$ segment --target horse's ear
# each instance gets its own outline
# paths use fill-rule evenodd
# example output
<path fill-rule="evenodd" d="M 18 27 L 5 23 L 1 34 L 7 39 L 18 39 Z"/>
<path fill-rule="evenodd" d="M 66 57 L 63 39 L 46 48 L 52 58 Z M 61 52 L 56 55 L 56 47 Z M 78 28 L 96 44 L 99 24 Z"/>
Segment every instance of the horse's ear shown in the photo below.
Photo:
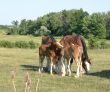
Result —
<path fill-rule="evenodd" d="M 62 45 L 58 42 L 55 43 L 60 47 L 63 48 L 63 45 Z"/>

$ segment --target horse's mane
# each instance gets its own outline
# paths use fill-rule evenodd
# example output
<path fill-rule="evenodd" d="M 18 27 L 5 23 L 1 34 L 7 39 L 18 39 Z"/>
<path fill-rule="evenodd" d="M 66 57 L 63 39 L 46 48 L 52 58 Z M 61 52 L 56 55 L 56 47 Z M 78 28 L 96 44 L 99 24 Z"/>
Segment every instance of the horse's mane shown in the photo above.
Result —
<path fill-rule="evenodd" d="M 42 38 L 42 43 L 40 44 L 51 44 L 52 42 L 56 42 L 55 38 L 52 36 L 45 36 L 43 37 Z"/>

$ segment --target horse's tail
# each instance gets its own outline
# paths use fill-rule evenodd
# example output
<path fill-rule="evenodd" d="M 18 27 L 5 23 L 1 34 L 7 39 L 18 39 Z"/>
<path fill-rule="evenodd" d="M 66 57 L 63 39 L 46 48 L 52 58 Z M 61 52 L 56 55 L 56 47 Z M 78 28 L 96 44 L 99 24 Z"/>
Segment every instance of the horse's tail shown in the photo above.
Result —
<path fill-rule="evenodd" d="M 83 46 L 83 53 L 84 53 L 82 58 L 83 60 L 87 60 L 88 62 L 88 63 L 92 64 L 91 63 L 89 59 L 87 51 L 87 47 L 84 39 L 82 36 L 80 36 L 81 42 Z"/>

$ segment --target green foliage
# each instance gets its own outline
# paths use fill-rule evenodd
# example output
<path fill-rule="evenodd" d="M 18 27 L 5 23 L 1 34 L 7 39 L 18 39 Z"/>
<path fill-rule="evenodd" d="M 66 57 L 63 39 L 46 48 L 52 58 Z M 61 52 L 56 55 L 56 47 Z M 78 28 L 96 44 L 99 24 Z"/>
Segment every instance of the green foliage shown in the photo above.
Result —
<path fill-rule="evenodd" d="M 106 38 L 109 39 L 110 39 L 110 11 L 106 12 L 108 13 L 103 13 L 104 22 L 106 29 Z"/>
<path fill-rule="evenodd" d="M 88 41 L 89 48 L 92 49 L 105 49 L 110 48 L 110 44 L 105 41 L 107 40 L 101 39 L 99 40 L 98 38 L 91 36 Z"/>
<path fill-rule="evenodd" d="M 99 43 L 99 48 L 101 49 L 105 49 L 110 48 L 110 44 L 105 41 L 107 40 L 100 40 Z"/>
<path fill-rule="evenodd" d="M 9 29 L 7 33 L 8 35 L 12 34 L 17 35 L 15 34 L 26 35 L 33 35 L 38 36 L 43 35 L 47 35 L 62 36 L 67 35 L 78 34 L 82 35 L 86 38 L 88 38 L 92 35 L 98 38 L 102 38 L 101 39 L 105 38 L 110 39 L 110 11 L 109 11 L 106 13 L 94 13 L 90 15 L 85 11 L 82 10 L 84 9 L 75 10 L 77 9 L 74 9 L 70 10 L 63 10 L 59 12 L 52 12 L 48 14 L 41 17 L 37 18 L 37 20 L 30 20 L 22 19 L 19 23 L 17 20 L 13 21 L 12 22 L 12 26 L 9 26 L 8 29 Z M 4 27 L 8 27 L 6 26 L 2 26 L 2 28 Z"/>
<path fill-rule="evenodd" d="M 36 30 L 35 35 L 40 35 L 41 36 L 45 35 L 45 36 L 50 34 L 52 32 L 45 27 L 46 26 L 41 26 L 41 27 L 37 32 Z"/>
<path fill-rule="evenodd" d="M 27 48 L 34 49 L 38 47 L 40 45 L 37 43 L 32 42 L 34 41 L 25 42 L 27 41 L 18 41 L 12 42 L 3 40 L 1 41 L 0 42 L 0 47 L 11 48 Z"/>
<path fill-rule="evenodd" d="M 89 48 L 91 49 L 98 48 L 98 39 L 95 37 L 91 36 L 88 41 Z"/>
<path fill-rule="evenodd" d="M 36 43 L 32 42 L 34 41 L 29 41 L 28 44 L 29 44 L 29 48 L 33 49 L 40 46 L 38 45 L 40 44 Z"/>
<path fill-rule="evenodd" d="M 17 35 L 18 33 L 16 29 L 17 28 L 12 27 L 14 28 L 8 28 L 10 29 L 6 32 L 7 34 L 8 35 Z"/>
<path fill-rule="evenodd" d="M 2 35 L 6 34 L 9 29 L 10 26 L 6 25 L 0 25 L 0 35 Z"/>
<path fill-rule="evenodd" d="M 83 11 L 81 8 L 80 10 L 79 10 L 72 12 L 69 25 L 70 27 L 69 29 L 72 35 L 74 33 L 77 34 L 82 34 L 83 21 L 84 17 L 88 16 L 88 13 Z"/>
<path fill-rule="evenodd" d="M 89 16 L 86 16 L 83 20 L 83 27 L 82 31 L 83 29 L 83 35 L 86 37 L 84 38 L 88 38 L 92 35 L 98 38 L 105 38 L 106 32 L 106 30 L 103 22 L 104 22 L 102 15 L 99 13 L 95 13 Z"/>
<path fill-rule="evenodd" d="M 19 41 L 15 42 L 15 47 L 20 48 L 29 48 L 29 44 L 27 42 L 23 41 Z"/>
<path fill-rule="evenodd" d="M 12 48 L 15 47 L 14 43 L 13 43 L 9 41 L 0 41 L 0 47 Z"/>

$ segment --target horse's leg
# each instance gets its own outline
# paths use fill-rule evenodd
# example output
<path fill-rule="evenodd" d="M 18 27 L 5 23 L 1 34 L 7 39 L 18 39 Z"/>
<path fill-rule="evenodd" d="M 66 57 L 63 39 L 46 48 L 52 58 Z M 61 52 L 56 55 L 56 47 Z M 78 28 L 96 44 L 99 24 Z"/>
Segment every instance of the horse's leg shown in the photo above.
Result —
<path fill-rule="evenodd" d="M 78 78 L 79 77 L 80 69 L 80 64 L 79 60 L 75 58 L 75 61 L 77 65 L 77 71 L 75 77 Z"/>
<path fill-rule="evenodd" d="M 79 57 L 80 67 L 80 72 L 82 76 L 83 70 L 82 65 L 81 56 Z"/>
<path fill-rule="evenodd" d="M 39 73 L 43 71 L 43 63 L 45 56 L 41 55 L 41 57 L 39 54 Z"/>
<path fill-rule="evenodd" d="M 53 63 L 53 57 L 50 57 L 50 74 L 53 75 L 53 69 L 52 71 Z"/>
<path fill-rule="evenodd" d="M 80 63 L 80 72 L 82 76 L 82 73 L 84 73 L 83 69 L 82 66 L 83 68 L 82 63 L 83 63 L 82 59 L 83 51 L 81 47 L 77 49 L 79 50 L 79 54 L 78 56 L 80 57 L 78 58 Z"/>
<path fill-rule="evenodd" d="M 61 57 L 56 64 L 55 68 L 56 66 L 56 73 L 59 74 L 61 73 L 61 65 L 62 67 Z"/>
<path fill-rule="evenodd" d="M 47 63 L 46 68 L 49 73 L 50 70 L 50 61 L 49 57 L 45 57 L 47 58 Z"/>
<path fill-rule="evenodd" d="M 71 76 L 71 72 L 70 65 L 71 58 L 67 59 L 67 73 L 70 77 Z"/>
<path fill-rule="evenodd" d="M 65 76 L 66 73 L 65 70 L 64 58 L 62 56 L 61 61 L 61 76 Z"/>

